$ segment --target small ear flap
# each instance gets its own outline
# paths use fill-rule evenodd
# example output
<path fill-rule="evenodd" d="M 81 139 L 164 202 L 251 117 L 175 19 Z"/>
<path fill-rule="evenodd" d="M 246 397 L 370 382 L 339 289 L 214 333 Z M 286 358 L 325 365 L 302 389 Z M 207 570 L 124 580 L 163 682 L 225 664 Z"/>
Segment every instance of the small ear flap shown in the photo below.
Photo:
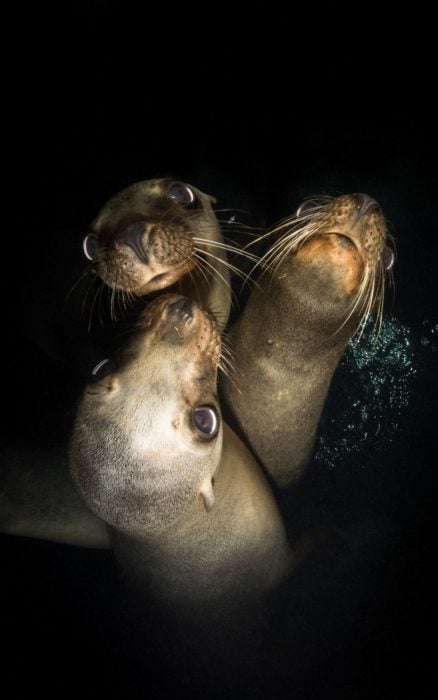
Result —
<path fill-rule="evenodd" d="M 206 195 L 208 198 L 211 204 L 215 205 L 216 203 L 217 205 L 217 199 L 214 197 L 210 195 Z"/>
<path fill-rule="evenodd" d="M 202 484 L 199 492 L 203 499 L 205 509 L 208 513 L 213 507 L 215 502 L 215 498 L 213 486 L 211 478 L 207 478 Z"/>

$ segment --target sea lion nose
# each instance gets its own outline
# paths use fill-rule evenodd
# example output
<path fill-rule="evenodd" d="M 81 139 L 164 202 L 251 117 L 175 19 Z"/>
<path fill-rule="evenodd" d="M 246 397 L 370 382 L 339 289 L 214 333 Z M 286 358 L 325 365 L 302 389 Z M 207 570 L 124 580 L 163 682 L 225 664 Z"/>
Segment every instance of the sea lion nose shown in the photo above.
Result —
<path fill-rule="evenodd" d="M 184 319 L 193 315 L 193 308 L 194 304 L 193 300 L 185 297 L 181 297 L 176 301 L 171 303 L 168 307 L 168 318 L 175 317 L 179 320 Z"/>
<path fill-rule="evenodd" d="M 356 199 L 359 209 L 358 216 L 360 218 L 366 214 L 370 209 L 374 208 L 379 209 L 379 205 L 375 199 L 368 195 L 363 193 L 358 193 L 354 195 Z"/>
<path fill-rule="evenodd" d="M 116 239 L 117 242 L 126 244 L 133 250 L 141 261 L 146 264 L 148 263 L 148 257 L 143 246 L 143 240 L 147 231 L 147 222 L 141 221 L 143 222 L 136 222 L 129 225 L 117 234 Z"/>
<path fill-rule="evenodd" d="M 162 321 L 163 334 L 161 336 L 161 340 L 171 345 L 181 346 L 190 338 L 193 327 L 192 322 L 195 302 L 185 297 L 177 297 L 176 300 L 166 304 L 163 310 L 164 314 Z"/>

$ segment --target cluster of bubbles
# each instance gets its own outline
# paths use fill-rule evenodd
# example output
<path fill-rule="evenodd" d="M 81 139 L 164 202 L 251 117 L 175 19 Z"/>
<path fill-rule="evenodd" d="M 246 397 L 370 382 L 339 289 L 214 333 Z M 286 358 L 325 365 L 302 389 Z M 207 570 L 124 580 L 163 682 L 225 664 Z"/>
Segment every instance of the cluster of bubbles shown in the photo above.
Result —
<path fill-rule="evenodd" d="M 377 451 L 384 452 L 387 446 L 394 442 L 402 430 L 414 397 L 417 377 L 431 368 L 433 354 L 438 351 L 438 324 L 425 319 L 418 328 L 411 328 L 391 315 L 384 319 L 380 333 L 376 336 L 373 330 L 374 320 L 369 318 L 361 338 L 351 340 L 335 374 L 323 415 L 316 447 L 315 460 L 324 468 L 333 469 L 338 465 L 349 461 L 359 467 L 365 468 L 370 456 Z"/>

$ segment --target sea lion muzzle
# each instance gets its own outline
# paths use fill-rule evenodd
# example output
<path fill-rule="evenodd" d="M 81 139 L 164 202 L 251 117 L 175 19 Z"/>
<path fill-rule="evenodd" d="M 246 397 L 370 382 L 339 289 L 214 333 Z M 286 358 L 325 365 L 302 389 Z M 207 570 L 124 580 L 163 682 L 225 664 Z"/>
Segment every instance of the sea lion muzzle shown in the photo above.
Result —
<path fill-rule="evenodd" d="M 148 265 L 149 257 L 144 247 L 147 236 L 148 223 L 145 221 L 140 221 L 132 224 L 123 229 L 116 237 L 116 241 L 119 243 L 123 243 L 129 246 L 135 253 L 141 262 Z"/>

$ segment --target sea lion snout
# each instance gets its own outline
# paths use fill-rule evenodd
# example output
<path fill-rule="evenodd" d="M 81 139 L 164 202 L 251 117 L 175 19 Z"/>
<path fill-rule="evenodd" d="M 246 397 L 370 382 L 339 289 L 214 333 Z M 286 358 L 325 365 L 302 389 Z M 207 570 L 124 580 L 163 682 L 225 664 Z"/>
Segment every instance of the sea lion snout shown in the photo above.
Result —
<path fill-rule="evenodd" d="M 373 198 L 366 194 L 359 193 L 354 195 L 353 195 L 358 201 L 358 206 L 360 207 L 358 213 L 358 218 L 362 218 L 366 214 L 372 209 L 380 211 L 380 207 L 377 201 Z"/>
<path fill-rule="evenodd" d="M 193 309 L 194 305 L 193 300 L 186 297 L 182 297 L 170 303 L 167 308 L 167 315 L 169 319 L 174 317 L 178 320 L 181 319 L 188 320 L 193 317 Z"/>
<path fill-rule="evenodd" d="M 193 301 L 185 297 L 179 298 L 174 301 L 167 304 L 164 309 L 162 320 L 161 340 L 174 345 L 183 345 L 191 338 L 193 329 L 194 311 L 194 306 Z"/>
<path fill-rule="evenodd" d="M 148 223 L 145 221 L 140 221 L 131 224 L 125 227 L 119 232 L 117 233 L 116 238 L 117 243 L 129 246 L 135 253 L 142 263 L 147 264 L 148 262 L 148 255 L 145 248 L 145 243 L 147 243 L 148 229 Z"/>
<path fill-rule="evenodd" d="M 208 362 L 212 361 L 214 365 L 218 364 L 221 351 L 221 339 L 217 321 L 209 311 L 192 299 L 178 294 L 169 294 L 157 297 L 146 307 L 139 320 L 139 327 L 152 331 L 156 343 L 171 345 L 180 347 L 186 346 L 186 351 L 192 359 L 201 357 L 208 358 Z"/>

